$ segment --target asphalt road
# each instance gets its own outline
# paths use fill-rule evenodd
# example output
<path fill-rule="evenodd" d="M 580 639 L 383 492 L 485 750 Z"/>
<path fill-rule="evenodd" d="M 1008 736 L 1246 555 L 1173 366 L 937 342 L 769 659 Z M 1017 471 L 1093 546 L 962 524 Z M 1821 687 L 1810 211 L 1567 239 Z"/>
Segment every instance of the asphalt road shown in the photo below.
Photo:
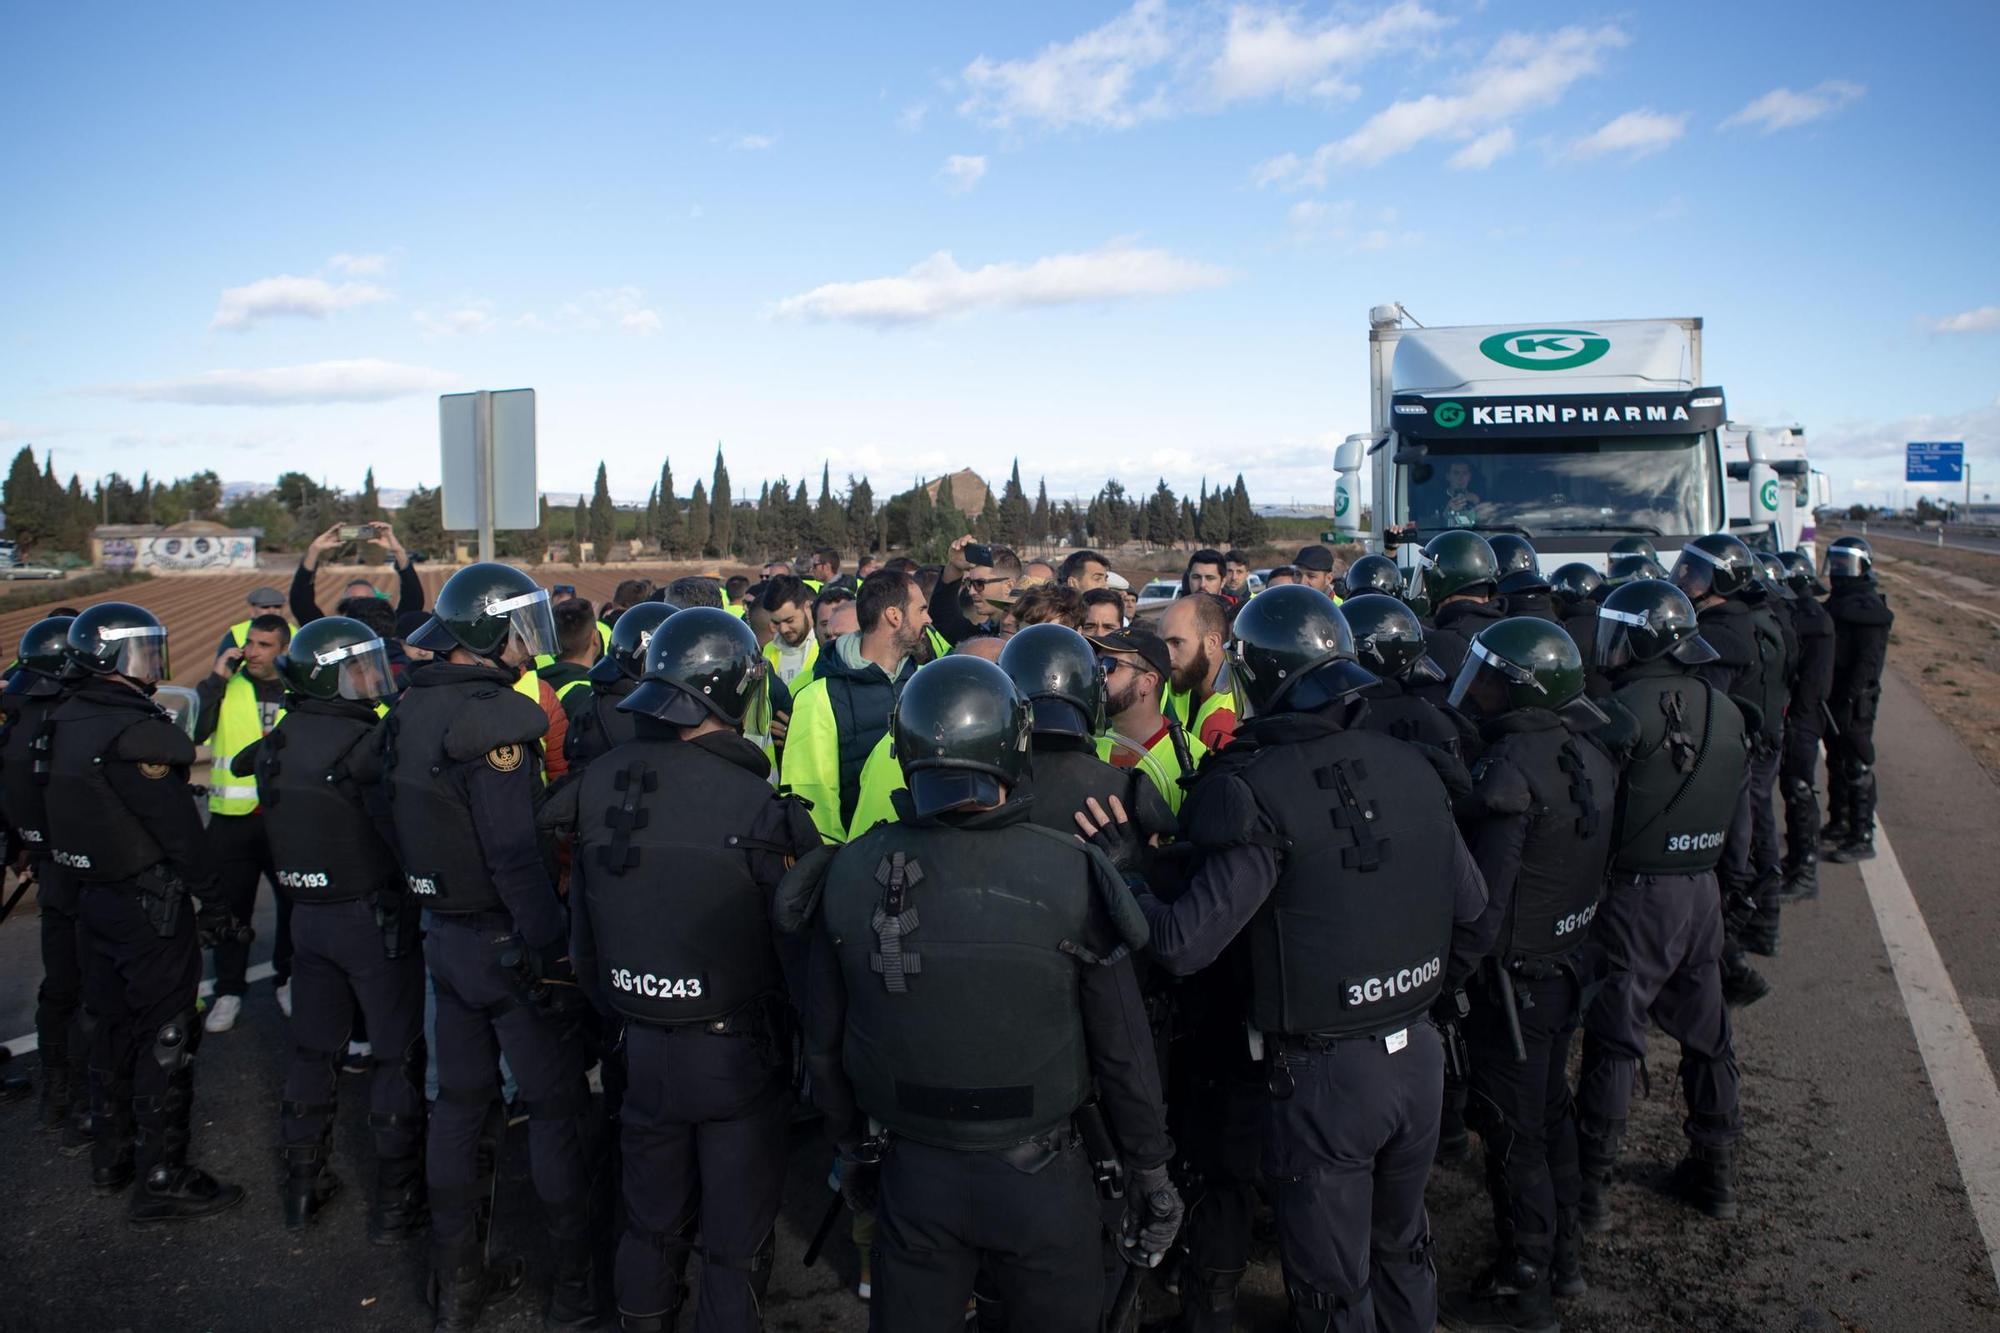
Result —
<path fill-rule="evenodd" d="M 1907 940 L 1893 959 L 1878 923 L 1888 864 L 1825 867 L 1822 898 L 1787 910 L 1782 955 L 1764 965 L 1777 993 L 1737 1017 L 1737 1047 L 1744 1076 L 1743 1217 L 1718 1225 L 1666 1200 L 1661 1185 L 1680 1149 L 1676 1052 L 1655 1033 L 1649 1095 L 1638 1101 L 1615 1205 L 1620 1225 L 1585 1251 L 1592 1291 L 1562 1308 L 1568 1330 L 1971 1330 L 2000 1328 L 2000 1292 L 1972 1202 L 2000 1197 L 1994 1170 L 1962 1136 L 1956 1152 L 1935 1089 L 1948 1087 L 1960 1131 L 2000 1112 L 1964 1095 L 1963 1074 L 1990 1074 L 2000 1036 L 2000 904 L 1991 892 L 2000 855 L 2000 791 L 1902 680 L 1889 678 L 1880 725 L 1883 824 L 1945 974 L 1912 985 Z M 203 1045 L 197 1100 L 196 1154 L 212 1171 L 251 1186 L 250 1199 L 231 1214 L 183 1228 L 139 1233 L 123 1226 L 122 1201 L 91 1197 L 82 1164 L 60 1158 L 25 1104 L 0 1108 L 0 1271 L 7 1275 L 0 1329 L 399 1329 L 423 1327 L 421 1246 L 377 1250 L 363 1239 L 360 1179 L 368 1148 L 355 1082 L 344 1079 L 336 1166 L 351 1184 L 318 1228 L 301 1238 L 281 1228 L 275 1186 L 276 1097 L 286 1051 L 283 1024 L 267 985 L 255 986 L 240 1027 Z M 767 1323 L 778 1330 L 861 1329 L 866 1310 L 846 1292 L 855 1274 L 854 1248 L 842 1235 L 813 1271 L 799 1260 L 825 1199 L 826 1149 L 809 1124 L 796 1132 Z M 1430 1199 L 1444 1284 L 1463 1283 L 1482 1261 L 1491 1229 L 1476 1162 L 1434 1171 Z M 521 1130 L 515 1128 L 504 1161 L 496 1244 L 526 1252 L 547 1281 Z M 0 924 L 0 1037 L 32 1026 L 33 914 Z M 1247 1329 L 1282 1328 L 1283 1296 L 1268 1252 L 1254 1268 L 1243 1315 Z M 481 1325 L 502 1331 L 539 1328 L 540 1286 Z M 1955 1046 L 1931 1028 L 1939 995 L 1955 997 L 1974 1037 Z M 1938 1082 L 1912 1028 L 1914 1006 L 1932 1042 L 1960 1059 Z M 1172 1301 L 1152 1289 L 1147 1307 L 1164 1313 Z"/>
<path fill-rule="evenodd" d="M 2000 553 L 2000 532 L 1978 530 L 1965 526 L 1952 526 L 1944 529 L 1944 547 L 1987 553 Z M 1906 526 L 1871 523 L 1864 534 L 1857 526 L 1855 532 L 1873 541 L 1879 539 L 1935 547 L 1939 545 L 1938 534 L 1935 530 L 1921 530 Z"/>

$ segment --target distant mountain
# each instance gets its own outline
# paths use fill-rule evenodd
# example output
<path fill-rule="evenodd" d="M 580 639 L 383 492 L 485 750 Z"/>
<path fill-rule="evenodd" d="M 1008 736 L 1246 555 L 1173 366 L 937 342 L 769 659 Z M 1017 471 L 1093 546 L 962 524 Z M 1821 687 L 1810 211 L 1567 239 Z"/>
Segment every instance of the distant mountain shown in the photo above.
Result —
<path fill-rule="evenodd" d="M 223 483 L 222 496 L 224 502 L 261 495 L 275 490 L 275 485 L 269 482 L 247 481 L 231 481 Z"/>

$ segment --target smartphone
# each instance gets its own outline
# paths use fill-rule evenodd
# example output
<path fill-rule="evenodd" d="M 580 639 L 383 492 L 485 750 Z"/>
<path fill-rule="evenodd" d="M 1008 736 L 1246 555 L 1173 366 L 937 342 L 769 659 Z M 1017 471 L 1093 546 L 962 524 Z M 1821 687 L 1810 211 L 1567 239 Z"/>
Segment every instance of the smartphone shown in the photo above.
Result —
<path fill-rule="evenodd" d="M 962 554 L 972 567 L 990 567 L 995 559 L 991 546 L 979 543 L 970 543 L 963 548 Z"/>
<path fill-rule="evenodd" d="M 340 525 L 338 532 L 339 539 L 344 542 L 350 542 L 362 540 L 370 536 L 372 532 L 372 525 L 356 524 Z"/>

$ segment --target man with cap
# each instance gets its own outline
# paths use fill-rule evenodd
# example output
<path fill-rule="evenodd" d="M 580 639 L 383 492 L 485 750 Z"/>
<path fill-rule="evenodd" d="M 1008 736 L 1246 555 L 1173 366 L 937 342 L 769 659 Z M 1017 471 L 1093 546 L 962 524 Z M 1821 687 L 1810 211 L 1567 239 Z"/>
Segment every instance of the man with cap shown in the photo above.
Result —
<path fill-rule="evenodd" d="M 1270 1104 L 1264 1124 L 1263 1172 L 1272 1185 L 1294 1330 L 1430 1331 L 1436 1322 L 1436 1291 L 1423 1193 L 1435 1150 L 1444 1060 L 1441 1040 L 1426 1015 L 1490 947 L 1493 931 L 1479 932 L 1486 891 L 1431 762 L 1413 745 L 1350 726 L 1361 707 L 1352 697 L 1375 679 L 1357 663 L 1349 626 L 1324 593 L 1288 586 L 1256 596 L 1237 617 L 1234 666 L 1248 714 L 1231 745 L 1204 766 L 1183 814 L 1183 830 L 1198 851 L 1187 889 L 1168 903 L 1141 889 L 1153 960 L 1177 976 L 1205 969 L 1238 939 L 1247 944 L 1248 1023 L 1266 1058 Z M 1133 837 L 1116 812 L 1093 807 L 1078 825 L 1101 845 Z"/>
<path fill-rule="evenodd" d="M 1118 768 L 1139 767 L 1147 773 L 1172 811 L 1180 811 L 1184 778 L 1191 778 L 1207 749 L 1198 738 L 1190 735 L 1165 705 L 1165 692 L 1173 676 L 1171 657 L 1165 642 L 1150 630 L 1136 626 L 1091 639 L 1105 673 L 1107 729 L 1099 741 L 1099 755 Z"/>
<path fill-rule="evenodd" d="M 1324 545 L 1313 544 L 1302 547 L 1291 563 L 1297 571 L 1300 582 L 1333 598 L 1337 605 L 1341 594 L 1334 577 L 1335 563 L 1331 550 Z"/>
<path fill-rule="evenodd" d="M 253 589 L 245 600 L 251 611 L 250 617 L 234 623 L 227 628 L 218 643 L 216 652 L 220 655 L 233 648 L 241 649 L 253 620 L 260 616 L 281 615 L 287 603 L 284 595 L 274 587 L 264 585 Z"/>
<path fill-rule="evenodd" d="M 289 599 L 291 612 L 298 626 L 307 624 L 325 614 L 315 600 L 316 571 L 328 553 L 344 545 L 338 533 L 345 524 L 335 524 L 315 538 L 302 556 L 292 580 Z M 364 539 L 380 543 L 388 551 L 398 582 L 397 616 L 424 612 L 426 603 L 424 590 L 413 560 L 394 533 L 393 525 L 385 521 L 360 525 L 370 534 Z M 385 596 L 370 579 L 351 577 L 343 587 L 335 606 L 352 598 Z"/>
<path fill-rule="evenodd" d="M 1072 835 L 1034 825 L 1022 790 L 1030 777 L 1032 709 L 1000 667 L 970 656 L 951 656 L 915 674 L 896 703 L 896 752 L 908 781 L 899 822 L 879 824 L 844 847 L 817 850 L 795 867 L 778 892 L 778 927 L 803 939 L 806 979 L 799 998 L 814 1096 L 841 1156 L 840 1187 L 852 1208 L 877 1212 L 871 1325 L 882 1333 L 929 1333 L 959 1325 L 981 1272 L 1004 1304 L 1012 1326 L 1047 1333 L 1091 1333 L 1101 1327 L 1100 1202 L 1075 1120 L 1094 1090 L 1123 1165 L 1127 1206 L 1119 1247 L 1130 1263 L 1156 1265 L 1177 1232 L 1183 1207 L 1167 1171 L 1174 1148 L 1166 1133 L 1153 1048 L 1130 954 L 1146 937 L 1119 865 Z"/>
<path fill-rule="evenodd" d="M 576 838 L 570 881 L 571 950 L 579 987 L 607 1022 L 623 1026 L 626 1087 L 619 1113 L 624 1231 L 618 1242 L 615 1280 L 621 1327 L 631 1333 L 671 1330 L 688 1293 L 682 1279 L 691 1252 L 703 1255 L 695 1328 L 753 1329 L 772 1267 L 774 1228 L 784 1181 L 790 1107 L 791 1023 L 767 905 L 786 869 L 821 844 L 804 806 L 772 792 L 766 758 L 741 732 L 768 667 L 749 628 L 723 610 L 699 606 L 677 612 L 650 631 L 642 680 L 616 703 L 633 732 L 553 796 L 538 818 L 545 830 Z M 613 642 L 645 604 L 619 616 Z"/>

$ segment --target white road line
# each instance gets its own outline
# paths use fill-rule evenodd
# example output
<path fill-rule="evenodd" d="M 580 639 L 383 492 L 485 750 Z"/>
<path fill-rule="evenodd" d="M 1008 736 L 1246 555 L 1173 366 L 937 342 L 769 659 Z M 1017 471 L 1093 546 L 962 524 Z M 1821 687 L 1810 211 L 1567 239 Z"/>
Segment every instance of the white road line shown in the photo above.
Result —
<path fill-rule="evenodd" d="M 36 1050 L 38 1046 L 38 1036 L 33 1032 L 7 1041 L 3 1044 L 7 1050 L 17 1057 Z M 272 963 L 266 962 L 249 967 L 245 972 L 246 982 L 253 983 L 261 981 L 275 975 Z M 215 982 L 206 978 L 200 983 L 199 994 L 203 999 L 213 994 Z"/>
<path fill-rule="evenodd" d="M 2000 1282 L 2000 1092 L 1992 1070 L 1885 832 L 1877 827 L 1875 860 L 1858 863 L 1924 1063 L 1995 1277 Z"/>

